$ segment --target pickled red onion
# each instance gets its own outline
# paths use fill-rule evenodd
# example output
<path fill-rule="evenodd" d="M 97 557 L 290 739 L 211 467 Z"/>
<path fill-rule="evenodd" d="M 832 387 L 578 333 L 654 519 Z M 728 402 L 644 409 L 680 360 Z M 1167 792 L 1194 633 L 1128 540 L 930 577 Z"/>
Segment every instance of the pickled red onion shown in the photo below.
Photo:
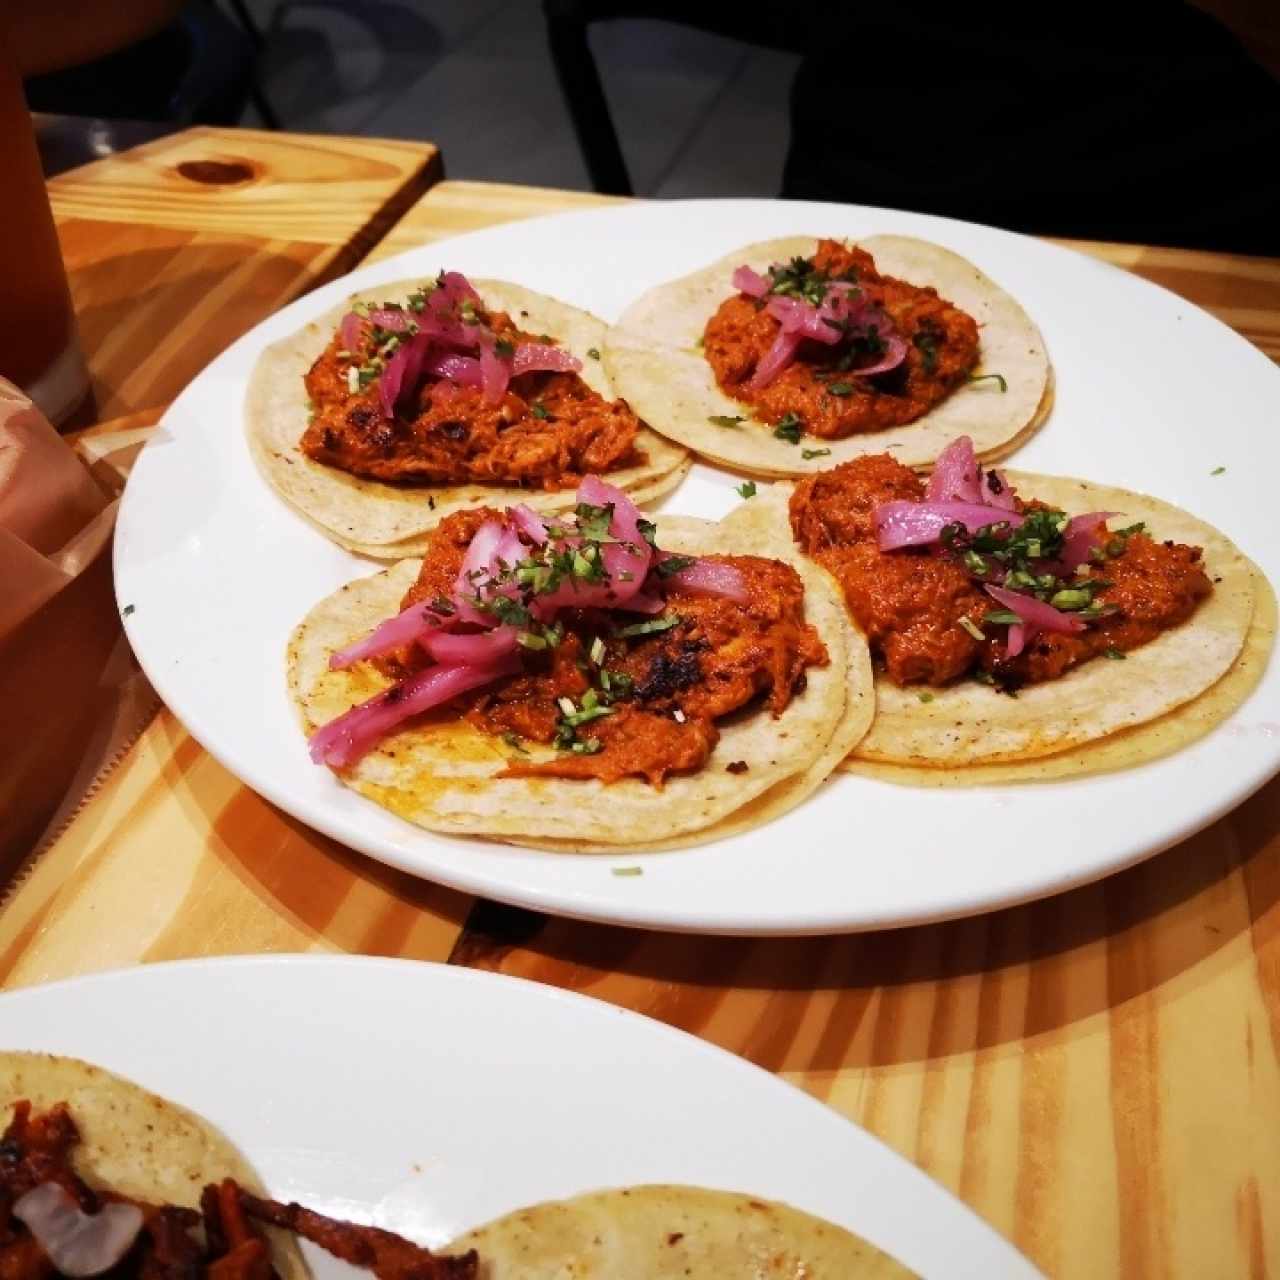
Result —
<path fill-rule="evenodd" d="M 993 598 L 1020 617 L 1024 623 L 1046 631 L 1062 633 L 1077 632 L 1086 629 L 1084 621 L 1031 596 L 989 584 L 984 588 Z"/>
<path fill-rule="evenodd" d="M 426 373 L 459 386 L 480 387 L 482 380 L 480 361 L 473 357 L 438 352 L 429 356 L 424 362 L 423 368 Z"/>
<path fill-rule="evenodd" d="M 330 656 L 329 667 L 334 670 L 344 669 L 359 661 L 387 654 L 403 647 L 444 626 L 450 617 L 435 614 L 421 601 L 410 606 L 394 617 L 384 621 L 369 635 Z"/>
<path fill-rule="evenodd" d="M 514 652 L 491 664 L 430 667 L 358 705 L 316 731 L 311 737 L 309 747 L 312 760 L 336 768 L 345 768 L 353 765 L 404 720 L 440 705 L 463 693 L 520 670 L 520 660 Z"/>
<path fill-rule="evenodd" d="M 1100 542 L 1099 532 L 1105 533 L 1105 521 L 1121 513 L 1115 512 L 1093 512 L 1072 517 L 1063 533 L 1063 545 L 1059 560 L 1065 572 L 1073 572 L 1080 565 L 1088 562 L 1091 552 Z"/>
<path fill-rule="evenodd" d="M 403 309 L 387 307 L 369 310 L 368 320 L 374 325 L 389 332 L 398 333 L 403 333 L 408 330 L 411 317 Z"/>
<path fill-rule="evenodd" d="M 511 374 L 510 366 L 499 357 L 496 351 L 495 340 L 492 332 L 484 331 L 479 336 L 479 364 L 481 379 L 482 394 L 485 402 L 491 406 L 501 403 L 509 385 Z"/>
<path fill-rule="evenodd" d="M 961 524 L 971 533 L 1000 522 L 1016 528 L 1025 518 L 1016 512 L 1000 510 L 974 503 L 895 500 L 877 505 L 872 514 L 881 550 L 888 551 L 904 547 L 926 545 L 938 541 L 942 530 L 951 524 Z"/>
<path fill-rule="evenodd" d="M 342 349 L 353 354 L 358 352 L 362 340 L 365 321 L 358 314 L 353 311 L 343 316 L 339 326 L 339 337 L 342 345 Z"/>
<path fill-rule="evenodd" d="M 1009 625 L 1007 640 L 1006 655 L 1010 658 L 1017 657 L 1029 641 L 1034 637 L 1035 629 L 1028 624 L 1018 623 Z"/>
<path fill-rule="evenodd" d="M 518 642 L 516 628 L 509 626 L 501 626 L 491 631 L 466 634 L 433 633 L 422 637 L 421 644 L 440 665 L 447 666 L 469 665 L 480 666 L 490 664 L 515 651 Z"/>
<path fill-rule="evenodd" d="M 509 510 L 509 516 L 520 531 L 534 543 L 540 546 L 546 543 L 549 536 L 546 522 L 526 504 L 519 504 Z"/>
<path fill-rule="evenodd" d="M 768 280 L 753 269 L 743 264 L 735 270 L 732 276 L 733 287 L 743 293 L 755 298 L 762 298 L 767 295 L 770 287 Z"/>
<path fill-rule="evenodd" d="M 748 384 L 752 389 L 759 389 L 769 385 L 782 370 L 792 362 L 801 340 L 801 335 L 797 333 L 790 333 L 781 327 L 772 344 L 758 365 Z"/>
<path fill-rule="evenodd" d="M 668 576 L 665 581 L 694 594 L 726 598 L 743 604 L 747 598 L 745 581 L 740 571 L 734 566 L 721 561 L 696 558 L 692 564 Z"/>
<path fill-rule="evenodd" d="M 535 371 L 564 372 L 576 372 L 582 369 L 582 362 L 571 353 L 558 347 L 539 343 L 521 343 L 516 346 L 511 366 L 513 376 Z"/>
<path fill-rule="evenodd" d="M 958 501 L 968 503 L 982 503 L 985 499 L 979 484 L 979 469 L 971 438 L 966 435 L 957 438 L 937 457 L 926 491 L 926 499 L 933 502 Z"/>
<path fill-rule="evenodd" d="M 583 478 L 578 491 L 579 502 L 601 507 L 612 505 L 613 509 L 608 532 L 620 542 L 601 545 L 600 552 L 617 601 L 626 601 L 640 590 L 649 569 L 653 554 L 652 549 L 639 530 L 638 523 L 641 516 L 639 509 L 622 490 L 607 484 L 594 475 Z"/>

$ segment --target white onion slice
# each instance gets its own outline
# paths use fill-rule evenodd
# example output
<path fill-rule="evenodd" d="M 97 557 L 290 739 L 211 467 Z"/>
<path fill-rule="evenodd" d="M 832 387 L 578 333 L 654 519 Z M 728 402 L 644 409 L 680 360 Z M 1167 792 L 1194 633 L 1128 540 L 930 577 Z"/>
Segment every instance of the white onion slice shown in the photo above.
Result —
<path fill-rule="evenodd" d="M 115 1266 L 131 1248 L 142 1226 L 144 1214 L 134 1205 L 115 1202 L 104 1205 L 96 1214 L 85 1214 L 71 1195 L 57 1182 L 45 1182 L 27 1192 L 14 1203 L 11 1213 L 25 1224 L 59 1273 L 76 1278 L 100 1275 Z"/>

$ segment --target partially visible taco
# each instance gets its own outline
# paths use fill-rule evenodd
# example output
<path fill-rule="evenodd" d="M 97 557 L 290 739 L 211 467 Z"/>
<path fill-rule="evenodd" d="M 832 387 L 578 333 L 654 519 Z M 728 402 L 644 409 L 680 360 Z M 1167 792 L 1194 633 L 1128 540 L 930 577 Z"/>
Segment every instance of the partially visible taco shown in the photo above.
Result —
<path fill-rule="evenodd" d="M 17 1104 L 29 1103 L 33 1115 L 65 1106 L 78 1134 L 70 1154 L 72 1168 L 90 1187 L 121 1197 L 199 1211 L 204 1188 L 229 1178 L 253 1194 L 265 1195 L 257 1174 L 233 1143 L 211 1124 L 190 1111 L 100 1067 L 73 1058 L 40 1053 L 0 1051 L 0 1131 L 11 1122 Z M 301 1280 L 309 1274 L 295 1241 L 281 1232 L 268 1233 L 272 1264 L 283 1280 Z"/>
<path fill-rule="evenodd" d="M 718 525 L 676 518 L 649 524 L 621 492 L 590 477 L 581 487 L 575 517 L 549 521 L 524 507 L 456 513 L 433 532 L 425 558 L 350 584 L 317 606 L 295 632 L 289 648 L 289 683 L 317 762 L 329 765 L 341 781 L 424 828 L 574 849 L 661 848 L 715 838 L 745 821 L 756 825 L 795 805 L 824 779 L 867 727 L 872 713 L 870 660 L 846 623 L 837 588 L 826 573 L 788 549 L 773 557 L 744 555 Z"/>
<path fill-rule="evenodd" d="M 914 1274 L 878 1248 L 843 1228 L 788 1206 L 736 1193 L 683 1186 L 654 1185 L 602 1191 L 528 1207 L 467 1233 L 451 1245 L 452 1249 L 474 1248 L 485 1260 L 487 1280 L 636 1280 L 799 1280 L 901 1280 Z"/>
<path fill-rule="evenodd" d="M 311 1241 L 336 1257 L 387 1280 L 477 1280 L 479 1261 L 473 1251 L 439 1256 L 389 1231 L 330 1218 L 297 1204 L 268 1200 L 253 1169 L 230 1141 L 205 1119 L 119 1076 L 78 1059 L 41 1053 L 8 1051 L 0 1053 L 0 1270 L 6 1280 L 85 1280 L 99 1276 L 130 1280 L 182 1277 L 191 1280 L 303 1280 L 309 1273 L 294 1236 Z"/>
<path fill-rule="evenodd" d="M 653 288 L 630 306 L 606 338 L 607 373 L 620 394 L 656 429 L 711 459 L 754 475 L 802 476 L 864 454 L 888 451 L 908 467 L 926 467 L 951 439 L 968 434 L 983 460 L 1007 456 L 1043 422 L 1052 403 L 1052 373 L 1045 345 L 1035 325 L 1014 299 L 963 257 L 924 241 L 888 235 L 868 237 L 853 244 L 798 236 L 750 245 L 691 275 Z"/>
<path fill-rule="evenodd" d="M 1156 498 L 1078 480 L 981 469 L 964 440 L 944 451 L 927 489 L 918 476 L 885 455 L 857 460 L 788 488 L 779 485 L 732 514 L 725 523 L 763 549 L 788 536 L 840 580 L 852 619 L 867 636 L 876 664 L 876 721 L 849 757 L 853 770 L 891 781 L 946 785 L 1067 777 L 1125 767 L 1166 754 L 1212 729 L 1245 700 L 1261 674 L 1274 637 L 1275 611 L 1270 588 L 1249 560 L 1215 528 Z"/>
<path fill-rule="evenodd" d="M 688 468 L 686 450 L 648 430 L 625 403 L 616 399 L 602 364 L 604 324 L 591 315 L 519 286 L 444 273 L 434 281 L 393 284 L 354 297 L 262 353 L 251 379 L 245 408 L 251 453 L 272 487 L 331 539 L 354 551 L 390 561 L 421 553 L 427 532 L 451 512 L 487 502 L 525 501 L 540 511 L 571 508 L 575 486 L 586 472 L 608 474 L 610 481 L 646 501 L 674 488 Z"/>

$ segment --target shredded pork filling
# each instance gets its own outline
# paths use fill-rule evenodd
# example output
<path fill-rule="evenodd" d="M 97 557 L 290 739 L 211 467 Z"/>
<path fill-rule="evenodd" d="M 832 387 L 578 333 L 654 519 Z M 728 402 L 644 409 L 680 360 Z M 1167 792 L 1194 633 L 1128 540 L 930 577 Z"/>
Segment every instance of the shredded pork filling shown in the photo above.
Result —
<path fill-rule="evenodd" d="M 633 775 L 659 786 L 668 775 L 701 769 L 720 737 L 715 721 L 760 699 L 770 714 L 777 716 L 804 687 L 806 668 L 828 662 L 825 646 L 804 618 L 804 582 L 790 565 L 754 556 L 702 557 L 732 566 L 742 576 L 745 600 L 698 594 L 668 582 L 665 610 L 655 617 L 615 610 L 563 610 L 563 638 L 544 650 L 522 653 L 522 671 L 460 699 L 461 714 L 478 729 L 505 737 L 517 748 L 524 743 L 555 744 L 565 748 L 554 760 L 511 762 L 504 774 L 509 777 L 551 776 L 615 781 Z M 402 608 L 448 594 L 476 529 L 499 513 L 481 508 L 447 517 L 433 534 L 419 577 L 402 602 Z M 400 677 L 420 668 L 427 661 L 419 649 L 401 650 L 386 670 Z M 655 628 L 638 635 L 620 634 L 635 626 Z"/>
<path fill-rule="evenodd" d="M 986 622 L 996 605 L 961 559 L 950 551 L 924 547 L 881 551 L 871 514 L 879 504 L 897 500 L 923 501 L 925 482 L 886 454 L 858 459 L 807 479 L 797 486 L 790 503 L 791 526 L 797 543 L 838 578 L 851 614 L 867 635 L 874 654 L 894 683 L 942 686 L 971 672 L 983 672 L 1004 689 L 1053 679 L 1097 656 L 1115 657 L 1139 647 L 1187 619 L 1213 588 L 1201 563 L 1201 548 L 1154 540 L 1143 531 L 1116 539 L 1109 556 L 1088 568 L 1076 582 L 1105 584 L 1088 591 L 1098 612 L 1084 629 L 1068 633 L 1040 631 L 1019 655 L 1009 657 L 1005 626 Z M 1017 502 L 1019 513 L 1045 509 L 1040 504 Z"/>
<path fill-rule="evenodd" d="M 825 439 L 840 439 L 853 434 L 906 424 L 918 419 L 968 378 L 978 362 L 979 339 L 976 321 L 936 293 L 878 273 L 871 255 L 859 248 L 823 239 L 807 267 L 819 277 L 856 284 L 861 298 L 881 306 L 907 343 L 907 357 L 897 368 L 879 375 L 859 378 L 856 367 L 873 362 L 878 346 L 856 330 L 831 347 L 809 339 L 801 343 L 796 359 L 764 388 L 750 386 L 752 376 L 776 338 L 780 325 L 759 300 L 737 293 L 723 301 L 704 329 L 703 350 L 722 391 L 751 406 L 760 419 L 773 424 L 791 423 L 801 433 Z"/>

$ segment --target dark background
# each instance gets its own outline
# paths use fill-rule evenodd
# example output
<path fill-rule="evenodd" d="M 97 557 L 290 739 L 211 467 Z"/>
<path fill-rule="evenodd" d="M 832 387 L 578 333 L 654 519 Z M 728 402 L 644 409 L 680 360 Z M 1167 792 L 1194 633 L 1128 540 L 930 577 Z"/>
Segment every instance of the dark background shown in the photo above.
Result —
<path fill-rule="evenodd" d="M 433 139 L 443 148 L 448 176 L 663 196 L 784 194 L 932 211 L 1037 232 L 1280 254 L 1280 9 L 1272 0 L 1215 0 L 1227 22 L 1176 0 L 1071 5 L 789 4 L 785 6 L 589 3 L 525 0 L 171 0 L 177 16 L 162 29 L 104 59 L 28 80 L 32 108 L 116 120 L 273 124 L 293 130 Z M 76 160 L 74 135 L 45 139 L 51 169 Z M 98 149 L 138 135 L 115 125 L 96 134 Z"/>

